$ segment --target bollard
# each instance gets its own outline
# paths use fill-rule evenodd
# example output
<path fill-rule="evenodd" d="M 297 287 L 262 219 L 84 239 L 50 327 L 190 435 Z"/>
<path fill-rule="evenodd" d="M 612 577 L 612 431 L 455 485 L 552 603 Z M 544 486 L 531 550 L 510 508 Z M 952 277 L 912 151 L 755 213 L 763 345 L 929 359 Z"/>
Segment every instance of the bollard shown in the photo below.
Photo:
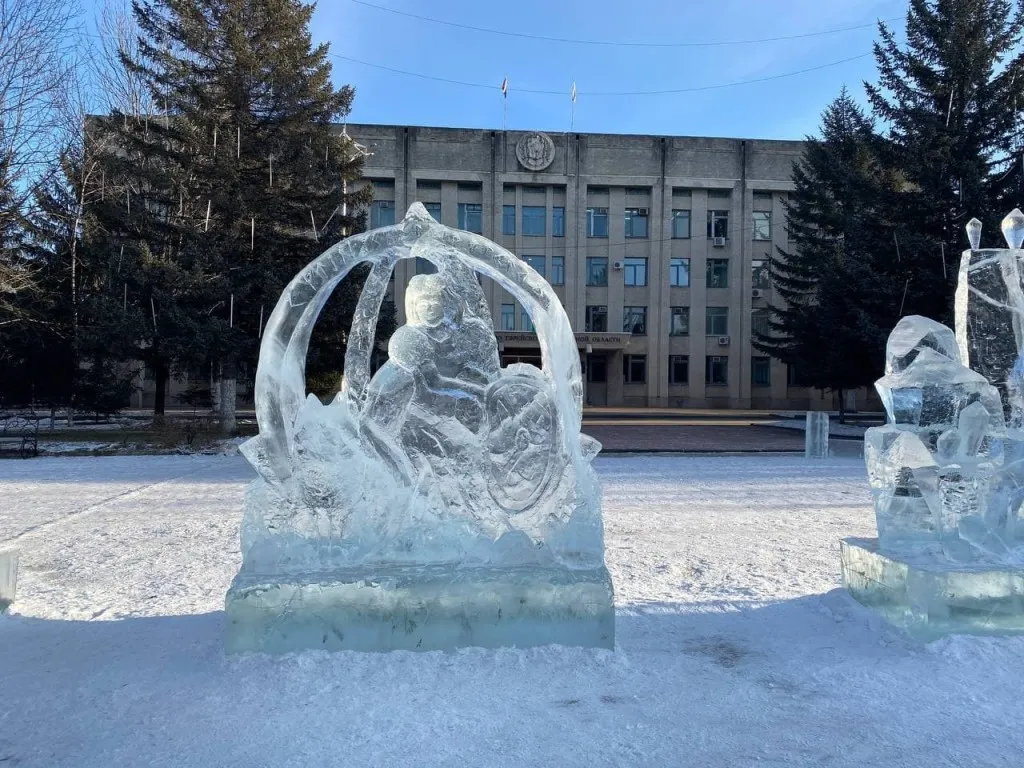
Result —
<path fill-rule="evenodd" d="M 18 551 L 0 552 L 0 614 L 4 613 L 15 598 L 17 578 L 18 559 L 19 555 Z"/>
<path fill-rule="evenodd" d="M 829 454 L 829 412 L 820 412 L 808 411 L 806 418 L 805 447 L 805 458 L 827 458 Z"/>

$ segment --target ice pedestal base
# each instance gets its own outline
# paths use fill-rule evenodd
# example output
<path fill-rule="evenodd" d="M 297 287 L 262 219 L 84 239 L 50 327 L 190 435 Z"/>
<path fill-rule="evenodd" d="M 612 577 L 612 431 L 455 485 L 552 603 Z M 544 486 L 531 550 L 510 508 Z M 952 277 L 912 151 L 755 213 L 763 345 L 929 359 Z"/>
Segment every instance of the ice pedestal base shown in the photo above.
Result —
<path fill-rule="evenodd" d="M 503 568 L 409 567 L 336 571 L 280 580 L 239 573 L 225 597 L 228 622 L 228 651 L 285 652 L 306 649 L 373 651 L 408 650 L 445 650 L 467 646 L 482 647 L 560 645 L 614 648 L 614 614 L 612 585 L 607 569 L 581 570 L 533 567 Z"/>
<path fill-rule="evenodd" d="M 929 640 L 949 634 L 1024 634 L 1024 569 L 1001 566 L 938 564 L 927 559 L 901 558 L 879 552 L 877 539 L 850 539 L 841 541 L 841 565 L 843 585 L 857 601 L 878 611 L 885 619 L 918 639 Z"/>

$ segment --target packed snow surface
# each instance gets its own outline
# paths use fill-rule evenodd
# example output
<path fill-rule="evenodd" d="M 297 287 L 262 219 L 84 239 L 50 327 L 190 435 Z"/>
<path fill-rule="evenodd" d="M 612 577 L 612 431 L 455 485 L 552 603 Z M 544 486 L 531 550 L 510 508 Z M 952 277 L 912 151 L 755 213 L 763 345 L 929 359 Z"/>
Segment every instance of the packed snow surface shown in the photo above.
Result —
<path fill-rule="evenodd" d="M 372 654 L 308 652 L 277 657 L 223 654 L 223 597 L 239 564 L 238 535 L 244 488 L 254 475 L 239 456 L 60 458 L 0 462 L 0 548 L 20 548 L 22 568 L 14 614 L 0 619 L 0 765 L 35 766 L 628 766 L 1020 766 L 1024 752 L 1024 638 L 949 638 L 923 647 L 908 641 L 839 591 L 838 539 L 875 534 L 871 500 L 862 462 L 856 459 L 640 457 L 599 458 L 595 463 L 604 490 L 607 560 L 616 589 L 618 647 L 614 652 L 553 647 L 523 650 Z"/>

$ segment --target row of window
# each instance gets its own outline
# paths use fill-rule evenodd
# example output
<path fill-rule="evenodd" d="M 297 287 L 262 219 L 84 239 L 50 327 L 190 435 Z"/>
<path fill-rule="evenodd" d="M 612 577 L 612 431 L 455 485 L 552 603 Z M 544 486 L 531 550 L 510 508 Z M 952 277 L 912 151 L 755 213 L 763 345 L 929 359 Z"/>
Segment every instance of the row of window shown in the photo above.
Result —
<path fill-rule="evenodd" d="M 521 259 L 554 286 L 565 285 L 565 257 L 559 256 L 526 255 Z M 624 285 L 632 287 L 648 286 L 648 259 L 644 257 L 626 257 L 622 263 Z M 729 260 L 724 258 L 706 259 L 706 287 L 711 288 L 729 288 Z M 608 285 L 608 257 L 586 257 L 586 286 L 601 287 Z M 690 283 L 690 258 L 671 258 L 668 277 L 672 287 L 688 287 Z M 767 262 L 755 260 L 752 264 L 752 283 L 754 288 L 767 288 L 771 282 Z M 417 262 L 417 274 L 435 271 L 424 259 Z M 550 260 L 550 273 L 547 267 Z"/>
<path fill-rule="evenodd" d="M 648 257 L 626 257 L 621 263 L 624 286 L 642 287 L 648 285 Z M 706 263 L 706 288 L 727 288 L 729 283 L 729 258 L 707 258 Z M 609 258 L 601 257 L 586 257 L 586 285 L 599 287 L 608 285 L 608 274 Z M 669 285 L 677 287 L 688 287 L 690 283 L 690 258 L 672 257 L 669 264 Z M 770 284 L 770 274 L 767 261 L 755 260 L 752 264 L 752 284 L 754 288 L 767 288 Z"/>
<path fill-rule="evenodd" d="M 729 307 L 705 307 L 705 332 L 707 336 L 729 336 Z M 648 307 L 644 306 L 623 306 L 622 331 L 637 335 L 646 335 Z M 585 332 L 609 332 L 608 311 L 607 305 L 587 305 L 585 311 Z M 672 306 L 669 313 L 669 335 L 674 336 L 688 336 L 690 331 L 690 306 Z M 769 335 L 769 309 L 754 309 L 752 313 L 752 331 L 754 335 Z M 506 331 L 516 331 L 516 304 L 501 304 L 500 329 Z M 524 309 L 521 314 L 520 330 L 533 332 L 533 325 Z"/>
<path fill-rule="evenodd" d="M 522 236 L 545 236 L 547 232 L 547 208 L 543 206 L 521 206 L 519 221 Z M 625 208 L 624 213 L 624 231 L 626 239 L 649 238 L 649 210 L 645 208 Z M 609 238 L 609 209 L 602 207 L 587 207 L 586 212 L 586 230 L 588 238 Z M 478 203 L 458 203 L 458 228 L 482 234 L 482 205 Z M 370 228 L 394 225 L 396 219 L 396 209 L 394 200 L 376 200 L 370 206 Z M 707 210 L 707 238 L 729 238 L 729 210 Z M 675 208 L 672 212 L 672 238 L 687 239 L 691 237 L 691 210 Z M 771 211 L 753 211 L 752 240 L 771 240 Z M 515 205 L 504 205 L 502 215 L 502 235 L 516 235 L 517 218 Z M 553 207 L 551 218 L 552 237 L 565 237 L 565 207 Z M 441 221 L 441 203 L 423 203 L 435 220 Z"/>
<path fill-rule="evenodd" d="M 705 357 L 705 374 L 704 381 L 707 386 L 728 386 L 728 355 L 710 355 Z M 647 355 L 627 354 L 623 357 L 623 381 L 627 384 L 645 384 L 647 380 Z M 687 385 L 689 381 L 689 367 L 690 359 L 688 355 L 670 355 L 668 359 L 668 383 L 674 385 Z M 751 357 L 751 384 L 755 387 L 769 387 L 771 383 L 771 372 L 770 357 Z M 595 357 L 589 359 L 587 365 L 587 381 L 593 383 L 603 383 L 607 381 L 607 363 L 605 358 Z"/>

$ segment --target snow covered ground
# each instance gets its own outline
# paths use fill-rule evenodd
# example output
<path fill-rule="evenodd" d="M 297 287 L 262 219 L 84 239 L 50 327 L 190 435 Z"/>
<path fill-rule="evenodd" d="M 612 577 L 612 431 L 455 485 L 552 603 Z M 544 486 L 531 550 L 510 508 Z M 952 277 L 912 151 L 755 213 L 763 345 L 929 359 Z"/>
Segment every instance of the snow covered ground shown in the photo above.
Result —
<path fill-rule="evenodd" d="M 222 597 L 238 565 L 237 535 L 243 489 L 252 472 L 239 456 L 150 456 L 0 461 L 0 548 L 20 548 L 22 569 L 14 615 L 0 618 L 0 765 L 35 766 L 702 766 L 1020 766 L 1024 761 L 1024 638 L 951 638 L 921 647 L 902 638 L 838 590 L 838 540 L 874 533 L 862 461 L 846 459 L 649 457 L 602 458 L 596 462 L 604 482 L 607 557 L 616 588 L 618 648 L 614 652 L 559 648 L 441 653 L 251 655 L 227 658 L 222 651 Z"/>

